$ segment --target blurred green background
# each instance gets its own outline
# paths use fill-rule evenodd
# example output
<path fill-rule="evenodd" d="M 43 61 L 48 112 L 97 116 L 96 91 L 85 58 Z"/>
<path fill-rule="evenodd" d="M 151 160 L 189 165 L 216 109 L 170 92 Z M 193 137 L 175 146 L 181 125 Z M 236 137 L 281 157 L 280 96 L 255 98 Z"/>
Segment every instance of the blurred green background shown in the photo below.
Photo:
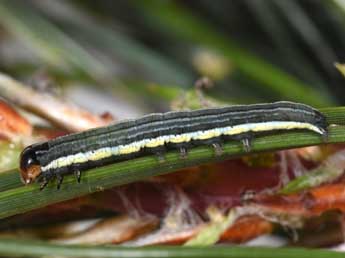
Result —
<path fill-rule="evenodd" d="M 169 102 L 181 96 L 181 90 L 193 90 L 194 81 L 203 76 L 209 76 L 215 83 L 215 87 L 206 91 L 210 96 L 229 103 L 249 103 L 288 100 L 303 102 L 319 107 L 345 104 L 344 79 L 334 66 L 335 61 L 341 63 L 345 56 L 345 0 L 287 0 L 191 0 L 187 1 L 157 0 L 132 1 L 126 0 L 76 1 L 56 0 L 5 0 L 0 2 L 0 66 L 2 71 L 29 83 L 42 71 L 48 75 L 70 95 L 78 95 L 80 104 L 100 109 L 119 109 L 114 115 L 129 113 L 135 114 L 169 109 Z M 96 105 L 75 88 L 89 89 L 95 99 L 102 90 L 109 102 L 120 103 L 125 106 L 125 112 L 118 112 L 123 108 L 104 105 Z"/>

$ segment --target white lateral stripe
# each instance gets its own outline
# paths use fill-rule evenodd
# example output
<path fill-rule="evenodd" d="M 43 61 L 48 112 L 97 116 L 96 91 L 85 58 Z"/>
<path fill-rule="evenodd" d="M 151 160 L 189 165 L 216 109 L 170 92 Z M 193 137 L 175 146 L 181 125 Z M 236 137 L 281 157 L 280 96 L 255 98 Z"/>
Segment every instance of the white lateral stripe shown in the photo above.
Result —
<path fill-rule="evenodd" d="M 322 135 L 323 131 L 314 125 L 307 123 L 288 121 L 270 121 L 272 122 L 252 123 L 211 129 L 203 131 L 190 132 L 178 135 L 170 135 L 160 136 L 155 138 L 145 139 L 127 144 L 110 147 L 104 147 L 96 150 L 92 150 L 85 153 L 81 153 L 73 154 L 55 159 L 45 166 L 40 169 L 43 171 L 64 167 L 79 163 L 84 163 L 88 161 L 95 161 L 110 157 L 112 156 L 129 154 L 137 152 L 143 148 L 153 148 L 161 146 L 168 143 L 182 143 L 189 142 L 192 140 L 205 140 L 215 138 L 223 135 L 230 136 L 237 135 L 248 132 L 259 132 L 277 130 L 306 129 L 310 130 Z"/>

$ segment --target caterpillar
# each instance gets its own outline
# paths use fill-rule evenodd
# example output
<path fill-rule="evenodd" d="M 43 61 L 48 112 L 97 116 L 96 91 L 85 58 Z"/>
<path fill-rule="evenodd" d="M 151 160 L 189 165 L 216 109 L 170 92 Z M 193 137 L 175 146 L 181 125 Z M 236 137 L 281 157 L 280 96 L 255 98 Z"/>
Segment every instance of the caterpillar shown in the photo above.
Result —
<path fill-rule="evenodd" d="M 26 184 L 36 181 L 40 182 L 42 190 L 52 179 L 57 178 L 57 185 L 59 189 L 65 175 L 75 173 L 78 182 L 80 182 L 81 172 L 88 169 L 106 165 L 153 153 L 160 155 L 168 149 L 179 149 L 182 155 L 186 155 L 188 149 L 201 145 L 212 145 L 217 153 L 221 153 L 221 144 L 228 140 L 237 140 L 242 141 L 244 150 L 249 152 L 251 148 L 251 139 L 257 135 L 287 130 L 308 130 L 320 135 L 323 139 L 327 138 L 327 129 L 328 125 L 324 116 L 317 110 L 304 104 L 282 101 L 268 104 L 238 105 L 225 107 L 204 109 L 189 111 L 178 111 L 150 114 L 137 119 L 129 120 L 112 125 L 60 137 L 44 142 L 34 144 L 25 148 L 21 154 L 20 161 L 20 170 L 22 181 Z"/>

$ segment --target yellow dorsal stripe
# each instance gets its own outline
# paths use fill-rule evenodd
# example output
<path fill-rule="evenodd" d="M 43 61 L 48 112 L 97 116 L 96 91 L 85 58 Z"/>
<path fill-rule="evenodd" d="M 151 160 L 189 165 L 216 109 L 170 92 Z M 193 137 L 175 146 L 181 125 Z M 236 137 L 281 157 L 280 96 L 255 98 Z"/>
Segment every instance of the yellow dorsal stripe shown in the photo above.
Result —
<path fill-rule="evenodd" d="M 279 130 L 305 129 L 310 130 L 322 135 L 323 131 L 313 124 L 300 122 L 288 121 L 270 121 L 272 122 L 252 123 L 209 129 L 209 130 L 190 132 L 177 135 L 172 134 L 170 135 L 161 136 L 154 138 L 145 139 L 126 144 L 127 145 L 110 146 L 101 148 L 83 153 L 79 153 L 57 158 L 45 166 L 42 167 L 42 171 L 46 171 L 50 169 L 55 169 L 72 165 L 73 164 L 84 163 L 90 161 L 96 161 L 116 155 L 126 155 L 138 152 L 139 151 L 144 148 L 155 148 L 170 143 L 178 144 L 179 143 L 187 143 L 191 141 L 197 141 L 207 140 L 218 137 L 222 135 L 230 136 L 239 135 L 249 132 L 259 132 Z"/>

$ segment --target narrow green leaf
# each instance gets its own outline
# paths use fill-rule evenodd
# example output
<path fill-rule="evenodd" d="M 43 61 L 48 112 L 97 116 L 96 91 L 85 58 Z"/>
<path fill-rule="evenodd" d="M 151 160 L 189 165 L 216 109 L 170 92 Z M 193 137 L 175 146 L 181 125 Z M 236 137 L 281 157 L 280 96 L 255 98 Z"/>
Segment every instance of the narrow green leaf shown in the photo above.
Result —
<path fill-rule="evenodd" d="M 223 232 L 227 229 L 235 222 L 237 217 L 236 210 L 232 208 L 226 217 L 221 215 L 217 218 L 213 220 L 212 221 L 212 217 L 211 220 L 210 224 L 201 230 L 202 231 L 197 234 L 197 236 L 191 239 L 185 243 L 185 246 L 210 246 L 218 242 Z"/>
<path fill-rule="evenodd" d="M 120 258 L 153 258 L 157 257 L 182 258 L 212 258 L 216 257 L 223 258 L 250 258 L 254 257 L 261 258 L 307 258 L 311 257 L 316 258 L 337 258 L 344 257 L 343 253 L 325 250 L 298 248 L 284 248 L 248 247 L 225 246 L 209 247 L 182 247 L 178 246 L 174 247 L 153 247 L 135 248 L 107 246 L 71 246 L 57 245 L 35 241 L 28 241 L 9 239 L 0 239 L 0 254 L 7 257 L 35 257 L 40 256 L 51 257 L 52 255 L 62 257 L 75 257 Z"/>
<path fill-rule="evenodd" d="M 279 191 L 279 193 L 284 194 L 288 194 L 294 192 L 300 191 L 311 187 L 315 187 L 328 182 L 334 181 L 344 173 L 345 161 L 345 151 L 339 151 L 326 159 L 320 166 L 304 175 L 299 177 L 295 179 L 290 182 Z"/>
<path fill-rule="evenodd" d="M 26 44 L 46 63 L 63 70 L 66 72 L 73 68 L 84 73 L 94 79 L 101 80 L 107 77 L 111 77 L 112 70 L 111 72 L 107 66 L 90 54 L 85 48 L 69 37 L 60 30 L 53 24 L 25 6 L 25 2 L 15 1 L 2 1 L 0 4 L 0 23 L 10 33 L 11 33 Z"/>
<path fill-rule="evenodd" d="M 323 183 L 325 183 L 334 180 L 339 177 L 343 173 L 343 169 L 339 169 L 330 167 L 323 167 L 325 168 L 320 168 L 316 169 L 309 173 L 299 177 L 295 179 L 290 182 L 279 191 L 280 194 L 288 194 L 296 192 L 321 185 Z"/>
<path fill-rule="evenodd" d="M 116 26 L 123 26 L 105 19 L 98 19 L 94 16 L 80 8 L 75 8 L 74 3 L 67 1 L 56 1 L 48 4 L 43 1 L 38 1 L 30 4 L 37 5 L 43 12 L 54 20 L 57 20 L 62 27 L 63 31 L 81 42 L 86 42 L 106 56 L 112 55 L 127 65 L 132 66 L 128 69 L 134 70 L 138 73 L 154 79 L 158 83 L 167 84 L 177 84 L 183 86 L 189 86 L 193 81 L 192 74 L 183 67 L 177 64 L 171 59 L 162 55 L 157 51 L 152 50 L 137 40 L 132 38 L 133 35 L 124 34 L 121 29 L 116 29 Z M 64 12 L 50 12 L 53 8 L 66 10 Z M 66 12 L 72 13 L 75 15 L 66 15 Z"/>
<path fill-rule="evenodd" d="M 150 0 L 146 1 L 136 1 L 135 6 L 141 8 L 142 12 L 146 19 L 148 25 L 157 28 L 162 31 L 168 31 L 169 34 L 192 43 L 208 47 L 217 51 L 229 59 L 239 71 L 248 77 L 264 85 L 276 94 L 288 99 L 304 102 L 316 106 L 324 106 L 332 102 L 324 95 L 313 89 L 313 87 L 306 85 L 294 77 L 282 71 L 245 50 L 240 47 L 230 39 L 225 37 L 196 15 L 189 12 L 172 1 L 163 1 Z"/>
<path fill-rule="evenodd" d="M 244 0 L 249 9 L 254 15 L 259 25 L 270 38 L 270 39 L 277 49 L 280 56 L 284 56 L 284 63 L 287 63 L 296 74 L 301 78 L 306 78 L 306 80 L 312 82 L 314 87 L 325 92 L 327 88 L 327 84 L 322 77 L 316 70 L 316 68 L 303 50 L 297 46 L 296 38 L 291 36 L 291 32 L 288 24 L 287 24 L 282 20 L 279 12 L 276 12 L 275 6 L 276 2 L 261 0 L 251 1 L 253 0 Z"/>

